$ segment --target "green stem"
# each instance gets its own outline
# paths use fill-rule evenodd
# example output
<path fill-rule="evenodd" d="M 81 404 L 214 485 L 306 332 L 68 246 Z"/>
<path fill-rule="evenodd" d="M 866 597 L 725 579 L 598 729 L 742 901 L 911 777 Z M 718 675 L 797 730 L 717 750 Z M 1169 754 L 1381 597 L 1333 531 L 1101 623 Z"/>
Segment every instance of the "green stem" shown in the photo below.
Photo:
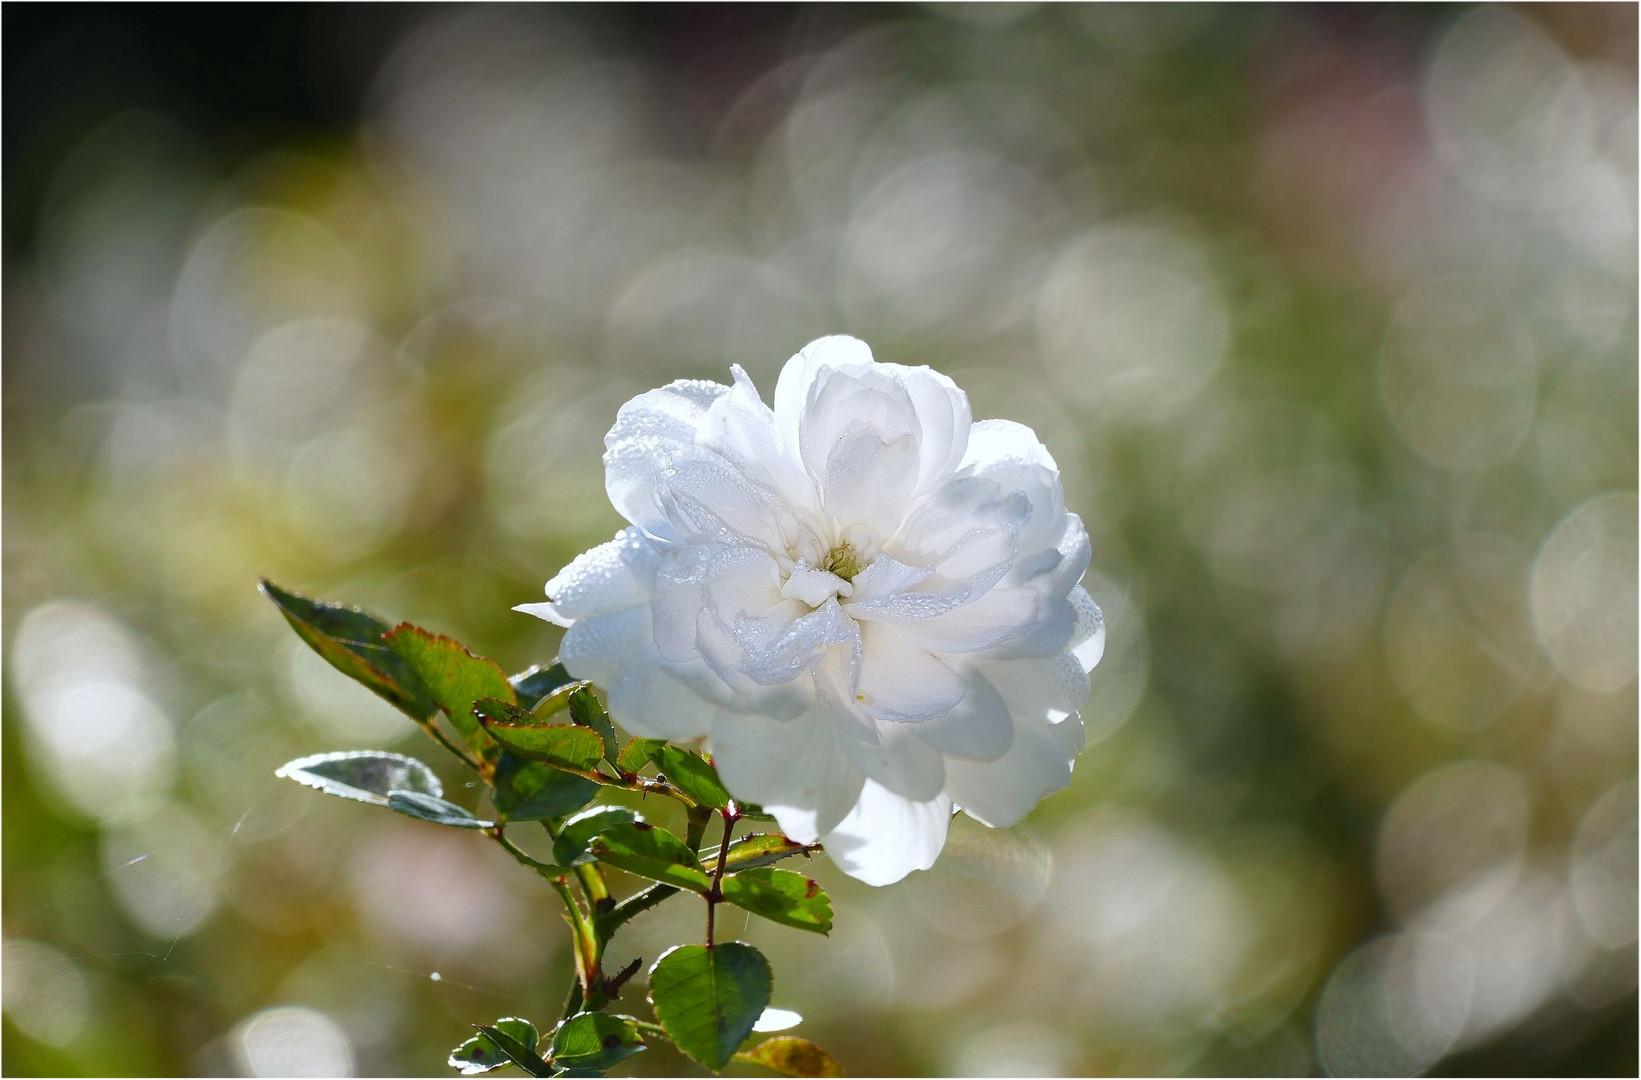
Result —
<path fill-rule="evenodd" d="M 574 867 L 590 908 L 595 914 L 612 906 L 613 902 L 602 875 L 596 864 L 586 863 Z"/>
<path fill-rule="evenodd" d="M 484 771 L 479 764 L 458 744 L 452 741 L 439 727 L 437 723 L 437 714 L 421 724 L 431 737 L 470 768 L 482 775 Z"/>
<path fill-rule="evenodd" d="M 522 850 L 505 836 L 501 827 L 497 826 L 485 831 L 492 839 L 522 865 L 528 867 L 550 881 L 562 875 L 563 868 L 537 860 Z"/>
<path fill-rule="evenodd" d="M 562 1014 L 561 1019 L 567 1020 L 578 1013 L 581 1009 L 584 999 L 581 986 L 579 980 L 573 980 L 567 998 Z"/>
<path fill-rule="evenodd" d="M 549 882 L 565 906 L 566 916 L 572 927 L 577 977 L 566 1005 L 567 1009 L 577 1010 L 585 1003 L 594 1003 L 594 1007 L 601 1007 L 601 981 L 600 962 L 602 950 L 602 941 L 593 923 L 577 903 L 569 887 L 564 869 L 533 858 L 506 837 L 501 825 L 484 830 L 487 835 L 522 865 L 529 867 Z"/>
<path fill-rule="evenodd" d="M 693 851 L 701 846 L 705 831 L 711 820 L 713 815 L 711 808 L 698 806 L 690 809 L 687 815 L 686 843 Z"/>
<path fill-rule="evenodd" d="M 598 866 L 593 863 L 584 863 L 573 868 L 587 901 L 589 910 L 596 914 L 609 908 L 613 903 L 604 878 Z M 541 824 L 550 837 L 557 838 L 559 831 L 552 822 L 544 820 Z"/>
<path fill-rule="evenodd" d="M 739 818 L 735 804 L 732 800 L 721 813 L 724 821 L 723 833 L 720 844 L 718 857 L 714 870 L 711 889 L 706 896 L 707 910 L 705 946 L 710 949 L 715 945 L 715 914 L 717 906 L 722 900 L 721 883 L 727 859 L 727 854 L 735 825 Z"/>
<path fill-rule="evenodd" d="M 679 891 L 676 887 L 656 883 L 621 902 L 608 911 L 594 917 L 601 939 L 607 942 L 619 927 L 637 915 L 654 907 Z"/>
<path fill-rule="evenodd" d="M 561 876 L 553 880 L 552 884 L 566 906 L 574 935 L 575 952 L 577 972 L 584 1004 L 595 1006 L 601 974 L 599 968 L 599 948 L 598 939 L 591 923 L 576 903 L 565 878 Z"/>

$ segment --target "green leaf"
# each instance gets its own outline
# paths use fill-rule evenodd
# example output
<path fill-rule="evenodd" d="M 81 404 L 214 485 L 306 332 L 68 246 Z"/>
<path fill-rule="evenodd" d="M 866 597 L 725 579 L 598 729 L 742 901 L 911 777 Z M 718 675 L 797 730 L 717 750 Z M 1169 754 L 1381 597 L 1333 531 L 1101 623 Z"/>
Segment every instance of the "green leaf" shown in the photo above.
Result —
<path fill-rule="evenodd" d="M 535 1077 L 549 1077 L 553 1075 L 553 1069 L 535 1052 L 534 1043 L 526 1043 L 495 1025 L 481 1025 L 477 1029 L 492 1041 L 501 1053 L 528 1075 Z M 534 1035 L 535 1031 L 532 1025 L 529 1032 Z"/>
<path fill-rule="evenodd" d="M 385 621 L 361 609 L 311 599 L 285 590 L 263 578 L 258 589 L 277 606 L 298 635 L 331 665 L 390 702 L 418 722 L 425 724 L 437 708 L 428 691 L 408 664 L 387 646 L 383 639 L 390 627 Z"/>
<path fill-rule="evenodd" d="M 737 872 L 771 864 L 785 858 L 805 852 L 806 847 L 779 834 L 767 833 L 752 833 L 736 839 L 729 846 L 725 863 L 726 872 Z M 713 850 L 704 854 L 703 862 L 709 870 L 715 865 L 717 851 Z"/>
<path fill-rule="evenodd" d="M 501 750 L 484 731 L 472 711 L 474 702 L 483 698 L 493 698 L 510 703 L 515 701 L 514 691 L 501 669 L 491 660 L 473 654 L 458 642 L 402 622 L 390 632 L 385 639 L 390 648 L 408 664 L 467 744 L 479 757 L 481 763 L 492 769 Z"/>
<path fill-rule="evenodd" d="M 705 894 L 710 888 L 711 882 L 695 853 L 681 840 L 670 832 L 640 821 L 616 824 L 600 832 L 589 844 L 589 849 L 596 858 L 631 873 L 677 887 Z"/>
<path fill-rule="evenodd" d="M 555 860 L 559 865 L 570 866 L 593 861 L 594 857 L 588 850 L 588 846 L 597 834 L 618 824 L 637 822 L 640 818 L 636 812 L 626 807 L 614 806 L 600 806 L 590 808 L 566 821 L 554 841 L 553 850 Z"/>
<path fill-rule="evenodd" d="M 394 791 L 389 793 L 387 804 L 392 810 L 423 820 L 452 827 L 476 829 L 492 827 L 494 823 L 480 820 L 464 808 L 435 796 L 413 791 Z"/>
<path fill-rule="evenodd" d="M 561 663 L 555 663 L 546 667 L 537 665 L 508 678 L 519 704 L 526 709 L 532 709 L 544 698 L 555 690 L 573 681 Z"/>
<path fill-rule="evenodd" d="M 493 778 L 492 802 L 500 819 L 514 821 L 533 821 L 559 817 L 573 812 L 584 806 L 597 795 L 600 786 L 589 779 L 546 765 L 528 761 L 510 752 L 504 752 L 497 762 Z"/>
<path fill-rule="evenodd" d="M 663 954 L 650 971 L 650 997 L 662 1027 L 680 1050 L 710 1070 L 718 1071 L 731 1059 L 768 1003 L 772 987 L 772 973 L 768 962 L 757 949 L 739 941 L 708 946 L 695 945 L 678 946 Z"/>
<path fill-rule="evenodd" d="M 482 1074 L 512 1063 L 512 1059 L 498 1048 L 488 1035 L 482 1033 L 467 1040 L 450 1054 L 447 1063 L 465 1075 Z M 533 1049 L 539 1038 L 536 1028 L 530 1021 L 514 1017 L 496 1020 L 491 1028 L 502 1033 L 520 1047 Z"/>
<path fill-rule="evenodd" d="M 481 699 L 473 705 L 474 713 L 485 731 L 509 750 L 527 759 L 581 772 L 592 771 L 602 757 L 605 745 L 595 732 L 581 726 L 544 724 L 530 713 L 509 702 L 492 699 Z"/>
<path fill-rule="evenodd" d="M 646 1049 L 645 1043 L 631 1017 L 600 1013 L 581 1013 L 561 1023 L 554 1033 L 550 1057 L 553 1065 L 560 1068 L 603 1069 Z"/>
<path fill-rule="evenodd" d="M 617 768 L 624 773 L 637 773 L 653 761 L 655 755 L 659 750 L 667 745 L 665 740 L 641 738 L 635 738 L 629 740 L 619 752 L 616 763 Z"/>
<path fill-rule="evenodd" d="M 778 1036 L 766 1040 L 750 1050 L 735 1054 L 735 1060 L 763 1066 L 786 1076 L 800 1078 L 839 1077 L 843 1075 L 841 1065 L 832 1055 L 806 1039 L 790 1036 Z"/>
<path fill-rule="evenodd" d="M 730 793 L 725 789 L 711 764 L 698 754 L 670 745 L 664 745 L 654 752 L 652 759 L 666 779 L 698 803 L 716 809 L 724 809 L 731 800 Z"/>
<path fill-rule="evenodd" d="M 786 926 L 827 934 L 832 928 L 832 911 L 829 898 L 816 881 L 791 871 L 765 867 L 745 870 L 723 878 L 721 885 L 723 899 L 753 913 Z"/>
<path fill-rule="evenodd" d="M 592 685 L 587 681 L 570 681 L 556 688 L 535 704 L 531 710 L 539 721 L 552 717 L 568 708 L 573 694 Z"/>
<path fill-rule="evenodd" d="M 618 737 L 609 715 L 593 692 L 590 684 L 585 684 L 570 695 L 569 706 L 572 720 L 577 724 L 595 731 L 602 739 L 604 756 L 613 763 L 618 759 L 620 746 Z"/>
<path fill-rule="evenodd" d="M 274 774 L 336 796 L 387 806 L 389 792 L 397 790 L 418 792 L 435 797 L 442 796 L 442 788 L 437 777 L 429 767 L 418 760 L 401 754 L 375 751 L 345 751 L 313 755 L 286 763 Z"/>

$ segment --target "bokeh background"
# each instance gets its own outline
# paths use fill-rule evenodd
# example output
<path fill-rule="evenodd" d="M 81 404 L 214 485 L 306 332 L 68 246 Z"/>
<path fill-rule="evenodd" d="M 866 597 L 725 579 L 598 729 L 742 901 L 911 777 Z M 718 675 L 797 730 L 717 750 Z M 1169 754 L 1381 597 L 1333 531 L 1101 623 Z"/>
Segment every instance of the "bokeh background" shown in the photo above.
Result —
<path fill-rule="evenodd" d="M 468 1023 L 510 1013 L 551 1020 L 571 970 L 555 897 L 481 839 L 318 796 L 272 776 L 284 760 L 329 748 L 390 747 L 444 763 L 397 714 L 310 655 L 255 590 L 257 575 L 451 633 L 514 671 L 554 656 L 557 630 L 508 609 L 620 523 L 602 494 L 601 439 L 621 401 L 644 388 L 743 365 L 769 394 L 784 358 L 824 332 L 858 334 L 885 360 L 936 365 L 969 390 L 977 414 L 1029 422 L 1056 453 L 1096 551 L 1087 581 L 1111 628 L 1073 784 L 1009 833 L 959 825 L 937 868 L 877 891 L 816 863 L 841 912 L 832 940 L 749 924 L 777 967 L 777 999 L 856 1074 L 1633 1074 L 1637 1067 L 1637 11 L 1632 5 L 1309 7 L 975 5 L 909 7 L 10 7 L 4 13 L 4 1072 L 18 1074 L 437 1074 Z M 615 953 L 650 958 L 700 921 L 680 903 L 633 924 Z M 667 1050 L 618 1071 L 698 1073 Z"/>

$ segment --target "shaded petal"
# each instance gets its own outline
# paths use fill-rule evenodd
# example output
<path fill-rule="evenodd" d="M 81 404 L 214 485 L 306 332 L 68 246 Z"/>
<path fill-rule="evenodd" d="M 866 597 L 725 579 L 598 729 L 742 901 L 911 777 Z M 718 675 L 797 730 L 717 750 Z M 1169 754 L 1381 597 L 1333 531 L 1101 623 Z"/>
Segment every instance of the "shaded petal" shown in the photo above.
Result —
<path fill-rule="evenodd" d="M 871 779 L 897 794 L 915 801 L 926 801 L 939 796 L 944 784 L 945 772 L 941 753 L 930 744 L 911 733 L 923 725 L 895 725 L 877 732 L 878 738 L 869 742 L 853 736 L 855 730 L 839 725 L 837 734 L 840 744 L 853 763 Z"/>
<path fill-rule="evenodd" d="M 960 759 L 948 759 L 946 794 L 969 816 L 989 826 L 1003 828 L 1017 824 L 1044 797 L 1068 786 L 1074 758 L 1083 746 L 1083 728 L 1080 718 L 1073 717 L 1062 723 L 1017 723 L 1011 748 L 999 759 L 987 762 L 973 762 Z"/>
<path fill-rule="evenodd" d="M 917 431 L 883 430 L 857 419 L 841 432 L 827 437 L 824 462 L 820 464 L 818 474 L 824 511 L 836 521 L 864 525 L 882 535 L 895 531 L 914 499 L 920 464 L 920 450 Z M 851 405 L 843 403 L 831 407 L 836 414 L 847 415 Z"/>
<path fill-rule="evenodd" d="M 978 761 L 990 761 L 1001 757 L 1013 744 L 1014 722 L 1004 701 L 990 681 L 977 671 L 967 672 L 968 692 L 958 706 L 945 716 L 907 727 L 906 731 L 943 753 Z"/>
<path fill-rule="evenodd" d="M 591 680 L 608 693 L 612 712 L 630 732 L 647 737 L 677 739 L 699 738 L 709 732 L 713 706 L 688 686 L 677 680 L 656 652 L 648 609 L 641 605 L 603 615 L 584 618 L 571 627 L 561 643 L 559 659 L 574 678 Z"/>
<path fill-rule="evenodd" d="M 785 722 L 761 716 L 720 712 L 713 722 L 709 746 L 716 768 L 727 789 L 739 799 L 756 803 L 775 816 L 785 834 L 802 843 L 813 843 L 843 819 L 854 807 L 865 777 L 839 746 L 824 706 Z"/>
<path fill-rule="evenodd" d="M 643 737 L 685 741 L 705 737 L 710 733 L 717 706 L 674 677 L 669 665 L 634 664 L 624 667 L 615 681 L 599 683 L 607 692 L 611 712 L 630 733 Z"/>
<path fill-rule="evenodd" d="M 679 662 L 701 655 L 698 627 L 702 611 L 713 611 L 720 620 L 731 624 L 743 617 L 761 618 L 776 617 L 783 625 L 803 612 L 798 606 L 782 598 L 779 566 L 764 550 L 752 547 L 703 544 L 674 548 L 660 560 L 654 578 L 652 608 L 654 613 L 657 645 L 662 657 Z"/>
<path fill-rule="evenodd" d="M 1064 534 L 1065 502 L 1059 471 L 1051 454 L 1029 427 L 1005 420 L 987 420 L 974 424 L 960 476 L 986 479 L 1027 500 L 1031 509 L 1018 535 L 1016 563 L 1006 581 L 1011 584 L 1020 584 L 1052 569 L 1066 557 L 1061 540 Z M 1080 578 L 1080 568 L 1066 585 Z"/>
<path fill-rule="evenodd" d="M 1066 648 L 1077 624 L 1078 614 L 1070 599 L 1090 560 L 1090 544 L 1080 518 L 1074 514 L 1065 514 L 1063 521 L 1063 530 L 1058 545 L 1058 561 L 1047 571 L 1019 587 L 1038 595 L 1040 607 L 1033 626 L 1026 634 L 999 643 L 996 651 L 999 656 L 1013 657 L 1048 656 Z"/>
<path fill-rule="evenodd" d="M 1060 721 L 1079 711 L 1086 702 L 1090 688 L 1089 676 L 1075 656 L 1067 651 L 1049 657 L 977 661 L 976 667 L 997 690 L 1016 719 Z"/>
<path fill-rule="evenodd" d="M 944 845 L 951 818 L 951 801 L 943 796 L 927 801 L 913 801 L 895 793 L 870 778 L 863 785 L 853 810 L 834 828 L 822 836 L 828 854 L 844 872 L 870 885 L 891 885 L 913 871 L 931 867 Z"/>
<path fill-rule="evenodd" d="M 967 815 L 991 827 L 1009 827 L 1020 821 L 1044 797 L 1067 786 L 1076 754 L 1082 749 L 1084 734 L 1080 718 L 1073 716 L 1060 723 L 1016 720 L 1012 744 L 1006 753 L 994 761 L 978 762 L 957 758 L 948 758 L 946 793 Z"/>
<path fill-rule="evenodd" d="M 1006 753 L 993 761 L 974 761 L 948 756 L 946 794 L 971 817 L 993 827 L 1008 827 L 1024 817 L 1041 798 L 1068 785 L 1074 758 L 1083 746 L 1083 725 L 1076 713 L 1086 699 L 1089 687 L 1087 676 L 1074 656 L 1067 651 L 1054 657 L 982 662 L 976 667 L 1006 703 L 1013 721 L 1012 741 Z"/>
<path fill-rule="evenodd" d="M 1027 590 L 996 587 L 971 602 L 924 621 L 900 623 L 898 628 L 906 641 L 935 653 L 971 653 L 989 651 L 1004 642 L 1030 632 L 1038 626 L 1044 612 L 1041 598 Z"/>

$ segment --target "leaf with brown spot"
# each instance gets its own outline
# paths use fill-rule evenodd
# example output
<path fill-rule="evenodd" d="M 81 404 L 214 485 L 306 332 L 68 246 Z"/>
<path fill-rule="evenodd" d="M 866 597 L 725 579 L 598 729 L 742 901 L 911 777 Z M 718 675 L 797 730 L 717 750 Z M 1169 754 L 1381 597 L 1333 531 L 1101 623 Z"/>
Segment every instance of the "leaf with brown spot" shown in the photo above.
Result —
<path fill-rule="evenodd" d="M 793 871 L 764 867 L 737 872 L 724 878 L 721 885 L 724 900 L 751 912 L 786 926 L 827 934 L 832 928 L 833 914 L 829 898 L 816 881 Z"/>
<path fill-rule="evenodd" d="M 478 757 L 488 777 L 501 753 L 500 745 L 487 734 L 473 713 L 473 705 L 478 699 L 491 698 L 516 705 L 516 695 L 504 672 L 490 659 L 474 654 L 458 642 L 407 623 L 400 623 L 385 637 L 386 643 L 412 670 L 467 744 Z"/>
<path fill-rule="evenodd" d="M 788 1077 L 806 1078 L 843 1076 L 841 1065 L 832 1055 L 808 1040 L 792 1036 L 776 1036 L 747 1051 L 734 1054 L 735 1060 L 763 1066 Z"/>

